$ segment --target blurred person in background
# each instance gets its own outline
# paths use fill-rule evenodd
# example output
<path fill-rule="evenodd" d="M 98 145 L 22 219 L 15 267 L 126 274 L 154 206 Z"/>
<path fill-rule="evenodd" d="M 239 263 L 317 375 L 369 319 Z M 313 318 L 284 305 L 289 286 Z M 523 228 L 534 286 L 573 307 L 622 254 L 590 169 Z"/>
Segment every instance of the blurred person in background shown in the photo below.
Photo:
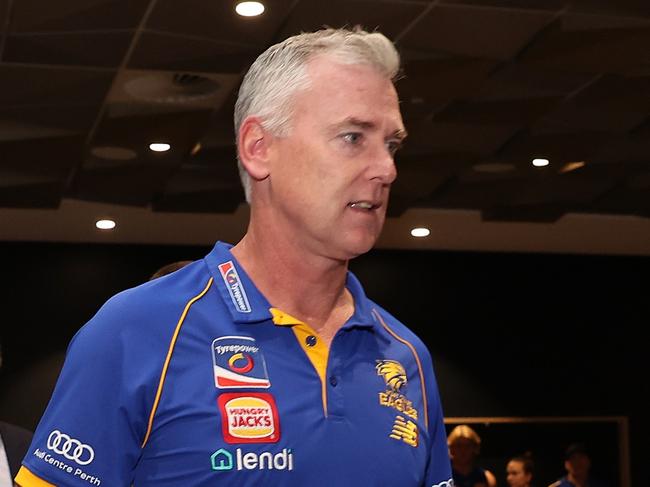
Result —
<path fill-rule="evenodd" d="M 585 444 L 583 443 L 573 443 L 566 448 L 564 465 L 567 475 L 550 485 L 549 487 L 607 487 L 606 483 L 599 479 L 594 478 L 591 473 L 592 464 L 591 457 Z"/>
<path fill-rule="evenodd" d="M 534 464 L 531 453 L 527 452 L 525 454 L 513 457 L 508 462 L 506 468 L 506 479 L 509 487 L 532 487 L 532 482 L 534 470 Z"/>
<path fill-rule="evenodd" d="M 26 429 L 16 425 L 2 421 L 0 421 L 0 487 L 13 487 L 13 479 L 20 467 L 22 458 L 26 455 L 34 433 Z M 3 363 L 2 346 L 0 342 L 0 371 Z"/>
<path fill-rule="evenodd" d="M 452 472 L 454 483 L 456 487 L 494 487 L 497 485 L 496 478 L 492 472 L 479 466 L 477 462 L 480 453 L 481 445 L 481 438 L 469 425 L 458 425 L 449 434 L 447 440 L 452 467 Z"/>

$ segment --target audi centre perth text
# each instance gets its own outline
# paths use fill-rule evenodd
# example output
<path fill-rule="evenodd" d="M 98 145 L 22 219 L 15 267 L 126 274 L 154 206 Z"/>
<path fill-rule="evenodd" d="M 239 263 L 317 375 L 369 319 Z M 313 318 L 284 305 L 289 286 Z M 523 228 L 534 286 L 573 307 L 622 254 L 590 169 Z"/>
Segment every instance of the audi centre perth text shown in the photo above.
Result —
<path fill-rule="evenodd" d="M 88 482 L 92 485 L 99 486 L 101 485 L 101 480 L 97 477 L 90 475 L 86 473 L 78 467 L 74 467 L 64 462 L 53 457 L 48 453 L 37 448 L 34 453 L 34 455 L 47 463 L 56 467 L 66 472 L 82 479 Z"/>

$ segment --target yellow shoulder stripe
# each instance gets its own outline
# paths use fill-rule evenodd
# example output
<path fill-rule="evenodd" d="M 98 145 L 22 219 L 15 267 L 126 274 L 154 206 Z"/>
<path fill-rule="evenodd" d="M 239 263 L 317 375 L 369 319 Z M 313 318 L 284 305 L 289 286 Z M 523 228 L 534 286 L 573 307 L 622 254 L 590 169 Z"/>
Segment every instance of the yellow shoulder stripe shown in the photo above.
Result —
<path fill-rule="evenodd" d="M 204 296 L 211 286 L 213 282 L 213 278 L 211 277 L 202 292 L 188 301 L 181 316 L 178 321 L 173 335 L 171 340 L 161 374 L 157 391 L 152 409 L 149 416 L 148 427 L 143 441 L 141 447 L 144 448 L 150 436 L 153 424 L 153 420 L 160 400 L 169 365 L 180 330 L 190 308 L 195 302 Z"/>
<path fill-rule="evenodd" d="M 428 429 L 428 409 L 426 387 L 424 377 L 423 368 L 417 352 L 414 346 L 408 341 L 397 335 L 385 322 L 377 311 L 373 308 L 372 312 L 381 324 L 394 338 L 408 347 L 415 359 L 418 369 L 422 391 L 425 427 Z"/>
<path fill-rule="evenodd" d="M 56 487 L 55 485 L 50 483 L 43 480 L 39 477 L 34 474 L 23 465 L 20 469 L 14 480 L 18 486 L 23 487 Z"/>

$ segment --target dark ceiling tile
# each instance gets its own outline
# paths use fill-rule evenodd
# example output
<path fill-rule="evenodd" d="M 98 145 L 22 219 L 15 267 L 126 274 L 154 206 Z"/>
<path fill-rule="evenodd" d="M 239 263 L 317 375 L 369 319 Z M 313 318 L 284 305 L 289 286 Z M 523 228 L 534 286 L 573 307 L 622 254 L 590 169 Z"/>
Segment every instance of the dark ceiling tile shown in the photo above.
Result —
<path fill-rule="evenodd" d="M 221 44 L 215 41 L 193 39 L 148 32 L 144 32 L 140 38 L 128 63 L 128 68 L 223 73 L 239 73 L 252 62 L 262 49 L 227 44 Z"/>
<path fill-rule="evenodd" d="M 565 13 L 561 18 L 562 29 L 569 32 L 574 31 L 586 31 L 616 29 L 639 28 L 649 27 L 650 19 L 646 19 L 639 17 L 604 15 L 585 14 L 575 13 Z"/>
<path fill-rule="evenodd" d="M 14 139 L 39 138 L 51 135 L 64 135 L 76 132 L 85 132 L 90 129 L 97 115 L 98 106 L 66 106 L 34 105 L 9 108 L 0 108 L 0 139 L 9 140 Z"/>
<path fill-rule="evenodd" d="M 478 124 L 489 124 L 522 126 L 532 124 L 545 114 L 551 111 L 561 102 L 562 98 L 558 97 L 548 97 L 544 98 L 535 98 L 511 100 L 485 101 L 461 101 L 452 103 L 443 111 L 435 115 L 434 122 L 448 122 Z"/>
<path fill-rule="evenodd" d="M 0 39 L 7 31 L 9 15 L 9 0 L 0 0 Z"/>
<path fill-rule="evenodd" d="M 66 197 L 92 201 L 145 207 L 149 205 L 155 193 L 163 187 L 172 170 L 170 166 L 150 164 L 137 164 L 128 166 L 80 170 L 75 176 L 72 187 L 66 193 Z"/>
<path fill-rule="evenodd" d="M 423 155 L 415 158 L 407 158 L 398 163 L 398 176 L 391 188 L 391 195 L 399 195 L 413 199 L 421 199 L 427 197 L 436 191 L 452 177 L 469 164 L 468 160 L 461 157 L 457 154 L 450 154 L 439 153 Z"/>
<path fill-rule="evenodd" d="M 83 66 L 93 67 L 116 67 L 120 65 L 126 53 L 133 35 L 133 32 L 112 32 L 92 33 L 84 32 L 82 33 L 32 34 L 28 35 L 8 36 L 6 42 L 3 60 L 6 62 L 35 64 Z M 88 46 L 93 46 L 90 50 Z"/>
<path fill-rule="evenodd" d="M 587 161 L 593 158 L 600 148 L 608 143 L 611 137 L 606 134 L 597 132 L 577 131 L 572 133 L 534 134 L 524 132 L 511 139 L 499 152 L 498 156 L 501 160 L 525 167 L 530 167 L 531 172 L 540 169 L 532 167 L 532 159 L 537 158 L 547 158 L 551 162 L 549 168 L 560 167 L 568 162 Z"/>
<path fill-rule="evenodd" d="M 602 145 L 597 152 L 593 156 L 591 160 L 596 164 L 603 163 L 620 163 L 624 161 L 636 162 L 650 166 L 650 134 L 645 136 L 635 134 L 634 136 L 622 135 L 609 139 L 607 144 Z"/>
<path fill-rule="evenodd" d="M 614 1 L 610 0 L 574 0 L 570 2 L 569 10 L 584 13 L 619 16 L 637 16 L 646 18 L 650 17 L 650 5 L 647 0 L 618 0 Z"/>
<path fill-rule="evenodd" d="M 36 176 L 48 179 L 56 179 L 67 178 L 69 171 L 80 163 L 83 152 L 83 136 L 77 135 L 70 136 L 38 138 L 4 141 L 0 141 L 0 168 L 13 171 L 19 174 Z M 51 156 L 56 153 L 56 157 Z"/>
<path fill-rule="evenodd" d="M 494 68 L 496 64 L 492 61 L 463 58 L 441 60 L 427 59 L 408 60 L 404 68 L 404 76 L 397 81 L 396 85 L 402 104 L 402 109 L 407 118 L 420 118 L 412 114 L 428 114 L 454 99 L 469 97 L 476 93 L 485 79 Z"/>
<path fill-rule="evenodd" d="M 239 188 L 202 191 L 159 195 L 154 200 L 152 206 L 153 211 L 159 212 L 206 213 L 214 213 L 229 214 L 234 213 L 245 200 L 243 190 Z"/>
<path fill-rule="evenodd" d="M 625 76 L 613 75 L 605 75 L 600 78 L 579 92 L 574 99 L 576 103 L 581 106 L 589 106 L 598 105 L 602 107 L 610 107 L 616 109 L 632 109 L 636 111 L 644 111 L 650 115 L 650 76 L 640 77 Z"/>
<path fill-rule="evenodd" d="M 555 107 L 547 114 L 545 118 L 533 126 L 533 130 L 538 133 L 574 133 L 578 131 L 597 132 L 625 133 L 637 126 L 647 117 L 648 111 L 638 106 L 630 105 L 624 102 L 617 103 L 613 100 L 608 103 L 579 104 L 572 100 Z"/>
<path fill-rule="evenodd" d="M 81 161 L 83 138 L 74 136 L 35 139 L 29 139 L 0 142 L 0 207 L 39 208 L 58 208 L 62 194 L 71 172 Z"/>
<path fill-rule="evenodd" d="M 548 12 L 490 9 L 458 6 L 454 7 L 444 7 L 436 6 L 424 17 L 400 40 L 406 48 L 427 50 L 458 55 L 497 60 L 508 60 L 517 53 L 542 29 L 552 20 L 552 14 Z"/>
<path fill-rule="evenodd" d="M 57 1 L 27 0 L 12 1 L 10 32 L 40 32 L 63 31 L 80 31 L 118 29 L 132 29 L 138 26 L 148 5 L 151 0 L 65 0 Z"/>
<path fill-rule="evenodd" d="M 473 100 L 499 100 L 564 96 L 569 95 L 592 80 L 595 75 L 589 74 L 570 73 L 552 70 L 546 70 L 532 66 L 526 66 L 515 63 L 510 63 L 504 65 L 490 75 L 473 94 Z"/>
<path fill-rule="evenodd" d="M 550 10 L 555 11 L 563 9 L 568 4 L 573 3 L 569 0 L 443 0 L 445 4 L 459 4 L 507 9 L 528 10 Z"/>
<path fill-rule="evenodd" d="M 579 31 L 566 31 L 556 24 L 533 43 L 519 59 L 519 63 L 550 69 L 554 69 L 580 73 L 616 73 L 625 74 L 631 71 L 647 65 L 648 60 L 647 55 L 650 42 L 650 28 L 611 29 Z"/>
<path fill-rule="evenodd" d="M 400 3 L 399 5 L 386 2 L 355 0 L 330 0 L 326 2 L 319 0 L 301 0 L 294 8 L 276 39 L 278 42 L 289 36 L 305 31 L 310 32 L 325 27 L 352 27 L 358 25 L 369 31 L 378 30 L 390 38 L 394 38 L 424 11 L 426 4 L 418 4 Z"/>
<path fill-rule="evenodd" d="M 225 1 L 185 0 L 181 2 L 176 0 L 158 0 L 146 24 L 148 29 L 216 40 L 247 45 L 264 46 L 269 43 L 285 18 L 293 2 L 292 0 L 265 0 L 265 12 L 257 17 L 241 17 L 234 11 L 235 1 Z"/>
<path fill-rule="evenodd" d="M 567 209 L 566 204 L 562 202 L 554 202 L 550 203 L 529 204 L 506 206 L 497 206 L 482 210 L 481 215 L 482 221 L 503 222 L 524 222 L 547 223 L 547 224 L 554 223 L 567 213 Z"/>
<path fill-rule="evenodd" d="M 0 110 L 4 107 L 32 106 L 37 105 L 70 106 L 81 106 L 97 105 L 102 103 L 112 81 L 114 72 L 77 69 L 4 65 L 0 65 Z"/>
<path fill-rule="evenodd" d="M 0 208 L 21 208 L 30 209 L 35 208 L 50 209 L 54 209 L 59 207 L 64 186 L 64 182 L 43 183 L 26 185 L 10 186 L 6 186 L 0 185 Z"/>
<path fill-rule="evenodd" d="M 409 128 L 409 136 L 405 144 L 404 153 L 408 155 L 435 153 L 457 153 L 474 157 L 485 157 L 494 153 L 518 131 L 517 127 L 502 125 L 493 125 L 462 123 L 430 122 L 426 121 L 417 126 Z"/>

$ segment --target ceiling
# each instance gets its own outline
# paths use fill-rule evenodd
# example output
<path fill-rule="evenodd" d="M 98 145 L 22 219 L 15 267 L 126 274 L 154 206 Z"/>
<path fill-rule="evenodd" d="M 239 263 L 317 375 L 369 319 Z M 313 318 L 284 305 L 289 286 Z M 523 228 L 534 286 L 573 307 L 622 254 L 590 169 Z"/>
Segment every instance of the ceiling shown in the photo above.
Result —
<path fill-rule="evenodd" d="M 650 254 L 650 2 L 646 0 L 385 0 L 266 0 L 265 14 L 256 18 L 239 18 L 230 0 L 0 0 L 0 240 L 109 241 L 156 243 L 208 243 L 216 238 L 234 240 L 244 232 L 247 213 L 236 167 L 231 113 L 239 82 L 248 65 L 264 48 L 292 34 L 322 26 L 360 25 L 381 30 L 396 42 L 404 61 L 404 77 L 397 83 L 409 137 L 398 159 L 398 179 L 392 189 L 388 223 L 379 245 L 386 247 Z M 89 225 L 103 215 L 118 216 L 120 231 L 107 236 Z M 415 242 L 407 232 L 413 224 L 432 226 L 433 236 Z M 147 149 L 150 142 L 168 142 L 173 149 L 158 154 Z M 530 163 L 537 157 L 549 158 L 550 166 L 539 168 Z"/>

